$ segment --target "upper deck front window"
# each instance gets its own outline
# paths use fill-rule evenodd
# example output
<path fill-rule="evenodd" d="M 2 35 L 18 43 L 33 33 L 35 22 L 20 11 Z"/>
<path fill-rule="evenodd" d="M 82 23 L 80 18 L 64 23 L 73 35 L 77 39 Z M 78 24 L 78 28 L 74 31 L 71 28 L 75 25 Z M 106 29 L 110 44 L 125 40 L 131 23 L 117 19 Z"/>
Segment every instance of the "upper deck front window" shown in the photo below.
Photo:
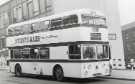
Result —
<path fill-rule="evenodd" d="M 95 26 L 101 28 L 106 28 L 106 18 L 102 16 L 98 16 L 98 15 L 93 16 L 89 14 L 82 14 L 81 18 L 82 16 L 82 24 L 89 26 Z"/>

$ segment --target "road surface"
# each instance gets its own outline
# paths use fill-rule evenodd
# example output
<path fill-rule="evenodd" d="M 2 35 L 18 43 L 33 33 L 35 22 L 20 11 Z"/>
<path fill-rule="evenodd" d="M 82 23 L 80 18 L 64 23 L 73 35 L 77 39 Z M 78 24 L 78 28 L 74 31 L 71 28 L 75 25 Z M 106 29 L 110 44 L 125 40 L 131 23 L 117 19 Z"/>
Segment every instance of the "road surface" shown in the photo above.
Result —
<path fill-rule="evenodd" d="M 79 79 L 67 78 L 62 82 L 56 81 L 53 79 L 49 77 L 41 77 L 29 76 L 19 77 L 15 77 L 14 74 L 12 74 L 5 70 L 0 70 L 0 84 L 134 84 L 135 82 L 135 81 L 122 80 L 110 79 L 105 79 L 101 78 L 95 79 L 85 79 L 81 80 Z"/>

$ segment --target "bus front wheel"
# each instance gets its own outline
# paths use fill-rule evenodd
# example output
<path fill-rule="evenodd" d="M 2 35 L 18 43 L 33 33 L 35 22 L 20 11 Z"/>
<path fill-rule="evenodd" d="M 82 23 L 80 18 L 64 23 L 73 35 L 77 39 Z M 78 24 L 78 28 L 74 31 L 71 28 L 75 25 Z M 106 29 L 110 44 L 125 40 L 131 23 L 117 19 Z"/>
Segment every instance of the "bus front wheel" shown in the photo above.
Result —
<path fill-rule="evenodd" d="M 53 74 L 54 78 L 59 81 L 62 81 L 64 77 L 64 74 L 62 68 L 60 66 L 56 66 L 54 69 Z"/>
<path fill-rule="evenodd" d="M 15 67 L 15 76 L 20 77 L 22 74 L 21 66 L 17 64 Z"/>

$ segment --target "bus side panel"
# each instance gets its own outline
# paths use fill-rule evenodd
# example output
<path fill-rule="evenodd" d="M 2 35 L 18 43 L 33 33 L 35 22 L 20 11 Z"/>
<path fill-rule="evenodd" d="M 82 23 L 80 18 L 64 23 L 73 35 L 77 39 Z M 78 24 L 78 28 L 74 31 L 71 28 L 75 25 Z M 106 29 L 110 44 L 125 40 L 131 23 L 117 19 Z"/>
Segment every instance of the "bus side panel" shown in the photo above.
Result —
<path fill-rule="evenodd" d="M 110 62 L 108 61 L 102 61 L 98 62 L 84 63 L 82 65 L 82 71 L 81 69 L 82 73 L 81 71 L 82 75 L 82 78 L 86 78 L 91 77 L 101 76 L 110 75 Z"/>
<path fill-rule="evenodd" d="M 59 59 L 61 60 L 62 59 L 68 59 L 68 47 L 66 46 L 60 46 L 58 47 L 50 47 L 50 59 L 55 59 L 53 60 L 57 59 L 55 60 Z"/>
<path fill-rule="evenodd" d="M 53 75 L 53 70 L 54 66 L 58 64 L 59 65 L 62 67 L 64 74 L 65 77 L 71 77 L 80 78 L 81 76 L 81 64 L 79 63 L 40 63 L 40 70 L 43 71 L 43 75 Z"/>
<path fill-rule="evenodd" d="M 48 75 L 52 76 L 53 74 L 53 70 L 54 66 L 58 64 L 59 65 L 62 67 L 64 74 L 65 77 L 70 77 L 81 78 L 81 63 L 69 63 L 71 62 L 66 63 L 62 62 L 61 64 L 61 62 L 57 63 L 49 62 L 50 63 L 44 62 L 11 62 L 10 65 L 10 71 L 12 72 L 16 71 L 14 70 L 15 68 L 15 64 L 18 64 L 16 63 L 20 64 L 20 65 L 22 69 L 22 73 L 31 74 L 44 75 Z"/>

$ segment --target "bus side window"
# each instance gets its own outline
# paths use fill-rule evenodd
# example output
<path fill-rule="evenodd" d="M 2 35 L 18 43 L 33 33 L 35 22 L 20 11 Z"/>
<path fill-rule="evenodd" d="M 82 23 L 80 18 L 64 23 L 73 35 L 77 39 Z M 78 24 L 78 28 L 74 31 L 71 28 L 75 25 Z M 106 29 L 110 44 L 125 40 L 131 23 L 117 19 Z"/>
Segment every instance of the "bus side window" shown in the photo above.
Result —
<path fill-rule="evenodd" d="M 15 59 L 20 59 L 22 55 L 21 54 L 21 49 L 13 49 L 12 54 L 14 55 L 12 57 Z"/>
<path fill-rule="evenodd" d="M 41 23 L 37 22 L 30 25 L 33 27 L 30 28 L 34 28 L 32 30 L 32 32 L 38 32 L 39 30 L 39 24 Z"/>
<path fill-rule="evenodd" d="M 8 36 L 13 36 L 14 35 L 14 31 L 12 27 L 11 29 L 8 29 Z"/>
<path fill-rule="evenodd" d="M 28 59 L 30 56 L 30 49 L 29 48 L 25 48 L 21 50 L 22 54 L 22 59 Z"/>
<path fill-rule="evenodd" d="M 41 59 L 49 59 L 49 48 L 40 48 L 39 52 L 40 58 Z"/>
<path fill-rule="evenodd" d="M 64 27 L 72 27 L 76 25 L 77 23 L 78 25 L 78 19 L 77 15 L 71 15 L 63 18 L 63 23 Z"/>
<path fill-rule="evenodd" d="M 72 59 L 81 59 L 81 50 L 79 45 L 70 45 L 69 48 L 69 58 Z"/>
<path fill-rule="evenodd" d="M 50 30 L 56 30 L 62 28 L 62 19 L 60 18 L 55 18 L 57 19 L 52 19 L 51 22 L 51 26 Z"/>
<path fill-rule="evenodd" d="M 21 27 L 19 26 L 15 27 L 14 26 L 15 35 L 17 35 L 21 34 Z"/>
<path fill-rule="evenodd" d="M 12 59 L 14 59 L 13 49 L 10 50 L 11 58 Z"/>
<path fill-rule="evenodd" d="M 24 26 L 23 24 L 23 30 L 24 34 L 29 34 L 30 32 L 30 27 L 29 29 L 30 25 L 29 24 L 25 24 Z"/>
<path fill-rule="evenodd" d="M 31 48 L 30 51 L 30 59 L 36 59 L 37 57 L 37 52 L 35 52 L 35 48 Z"/>
<path fill-rule="evenodd" d="M 49 27 L 50 22 L 51 21 L 48 20 L 40 22 L 40 31 L 47 31 Z"/>

